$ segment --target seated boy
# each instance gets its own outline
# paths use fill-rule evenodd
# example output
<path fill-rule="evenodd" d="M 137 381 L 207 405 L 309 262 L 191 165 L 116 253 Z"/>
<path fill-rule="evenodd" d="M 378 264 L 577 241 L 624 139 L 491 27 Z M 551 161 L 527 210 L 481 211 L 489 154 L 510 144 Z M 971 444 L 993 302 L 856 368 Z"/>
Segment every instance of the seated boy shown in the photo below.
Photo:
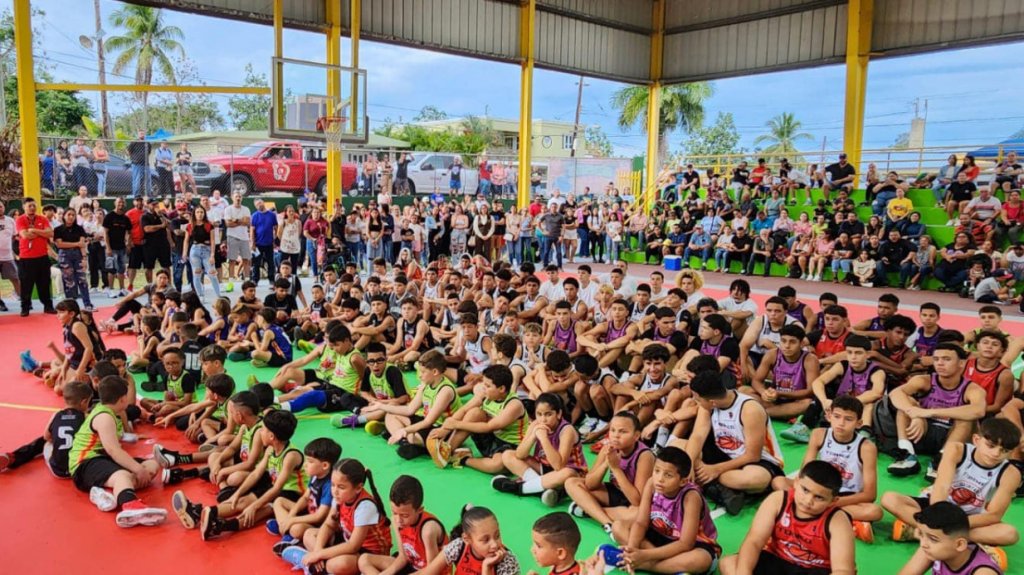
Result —
<path fill-rule="evenodd" d="M 437 518 L 423 508 L 424 493 L 420 481 L 409 475 L 400 475 L 392 485 L 389 498 L 391 505 L 394 533 L 393 538 L 397 543 L 398 552 L 394 556 L 365 553 L 361 555 L 358 562 L 359 572 L 367 575 L 394 574 L 420 572 L 436 557 L 448 542 L 448 538 L 443 526 Z"/>
<path fill-rule="evenodd" d="M 629 321 L 629 303 L 623 299 L 616 299 L 611 304 L 608 320 L 600 323 L 579 336 L 578 345 L 585 349 L 587 353 L 598 358 L 600 367 L 606 368 L 615 366 L 623 354 L 628 343 L 635 339 L 639 332 L 638 326 Z"/>
<path fill-rule="evenodd" d="M 828 413 L 829 428 L 817 428 L 812 432 L 803 464 L 819 459 L 833 464 L 841 473 L 843 481 L 836 504 L 849 515 L 857 538 L 870 543 L 874 538 L 871 523 L 882 519 L 882 509 L 875 503 L 877 496 L 877 446 L 862 435 L 857 433 L 865 407 L 857 398 L 847 395 L 840 395 L 834 400 Z M 774 490 L 788 490 L 794 486 L 794 482 L 785 476 L 774 479 L 772 485 Z"/>
<path fill-rule="evenodd" d="M 675 447 L 665 447 L 658 455 L 654 465 L 652 476 L 645 486 L 637 513 L 631 520 L 616 520 L 613 524 L 613 535 L 616 541 L 623 542 L 623 558 L 627 569 L 672 574 L 680 572 L 705 573 L 712 571 L 722 550 L 717 543 L 717 530 L 711 518 L 709 509 L 699 488 L 690 481 L 691 461 L 685 451 Z"/>
<path fill-rule="evenodd" d="M 723 557 L 719 567 L 721 575 L 852 575 L 856 573 L 854 536 L 849 516 L 835 504 L 843 482 L 840 471 L 826 461 L 811 461 L 803 467 L 791 490 L 773 492 L 761 504 L 737 554 Z"/>
<path fill-rule="evenodd" d="M 615 400 L 615 411 L 627 410 L 636 412 L 642 427 L 652 420 L 655 409 L 664 406 L 666 396 L 680 384 L 666 369 L 670 356 L 668 349 L 660 343 L 652 343 L 643 349 L 641 356 L 643 361 L 643 371 L 630 377 L 623 382 L 612 385 L 610 391 Z"/>
<path fill-rule="evenodd" d="M 90 500 L 102 511 L 112 511 L 120 506 L 121 511 L 116 516 L 116 525 L 127 528 L 142 525 L 151 526 L 163 523 L 167 513 L 165 509 L 150 507 L 137 497 L 136 490 L 149 486 L 159 469 L 158 463 L 152 460 L 142 461 L 129 456 L 120 445 L 123 428 L 120 416 L 128 406 L 128 382 L 119 376 L 107 376 L 99 384 L 99 403 L 90 412 L 74 436 L 69 456 L 69 471 L 76 487 L 81 491 L 89 493 Z"/>
<path fill-rule="evenodd" d="M 377 342 L 371 342 L 365 347 L 367 369 L 364 371 L 358 394 L 367 401 L 393 405 L 403 405 L 409 402 L 410 398 L 406 389 L 402 372 L 398 367 L 387 362 L 385 345 Z M 368 433 L 376 435 L 383 431 L 383 421 L 386 414 L 383 410 L 372 410 L 367 407 L 357 408 L 356 413 L 346 416 L 336 415 L 331 418 L 331 424 L 336 427 L 348 427 L 353 428 L 357 425 L 365 425 Z"/>
<path fill-rule="evenodd" d="M 960 574 L 983 575 L 1002 575 L 1004 571 L 993 558 L 986 553 L 980 546 L 972 543 L 970 539 L 970 526 L 967 514 L 952 502 L 938 502 L 915 514 L 914 519 L 917 524 L 918 537 L 921 542 L 916 552 L 900 571 L 898 575 L 923 575 L 929 571 L 934 575 L 953 575 Z"/>
<path fill-rule="evenodd" d="M 267 530 L 283 538 L 273 546 L 274 553 L 281 555 L 286 547 L 301 544 L 303 534 L 310 528 L 320 526 L 327 517 L 333 507 L 333 496 L 331 486 L 331 473 L 341 454 L 342 448 L 334 440 L 327 438 L 318 438 L 309 442 L 303 450 L 305 458 L 305 471 L 309 478 L 306 500 L 295 501 L 286 496 L 279 497 L 273 501 L 274 518 L 267 521 Z M 314 285 L 314 298 L 317 289 Z"/>
<path fill-rule="evenodd" d="M 198 380 L 190 373 L 184 370 L 185 362 L 185 355 L 179 347 L 171 347 L 164 350 L 161 356 L 161 364 L 166 375 L 166 389 L 162 400 L 143 398 L 140 402 L 141 407 L 150 413 L 150 422 L 154 422 L 157 418 L 165 416 L 193 403 Z"/>
<path fill-rule="evenodd" d="M 386 413 L 384 421 L 385 427 L 390 436 L 388 440 L 389 444 L 398 444 L 397 452 L 403 459 L 412 459 L 428 453 L 423 443 L 432 429 L 439 426 L 462 406 L 462 400 L 456 392 L 455 384 L 445 376 L 446 365 L 445 356 L 436 350 L 430 350 L 422 355 L 418 363 L 420 385 L 411 401 L 404 405 L 394 405 L 373 401 L 366 407 L 373 411 L 382 411 Z"/>
<path fill-rule="evenodd" d="M 305 495 L 307 487 L 302 481 L 304 458 L 302 452 L 289 443 L 297 426 L 295 416 L 289 412 L 278 410 L 267 413 L 260 431 L 266 449 L 262 459 L 231 496 L 216 506 L 204 507 L 183 497 L 173 499 L 174 508 L 185 529 L 199 528 L 201 539 L 208 540 L 226 532 L 232 532 L 250 528 L 263 522 L 273 516 L 272 503 L 280 496 L 296 502 Z"/>
<path fill-rule="evenodd" d="M 274 309 L 265 308 L 256 314 L 257 329 L 253 336 L 254 349 L 251 353 L 252 365 L 256 367 L 281 367 L 292 361 L 292 345 L 283 328 L 274 322 L 275 314 Z"/>
<path fill-rule="evenodd" d="M 726 388 L 719 373 L 712 371 L 697 373 L 690 385 L 694 400 L 699 407 L 691 434 L 685 444 L 687 453 L 694 462 L 696 480 L 702 485 L 709 499 L 724 507 L 730 515 L 737 515 L 746 501 L 746 494 L 757 495 L 769 490 L 773 479 L 784 475 L 782 455 L 769 418 L 763 406 L 750 397 Z M 673 441 L 668 444 L 681 446 L 682 441 Z"/>
<path fill-rule="evenodd" d="M 206 383 L 206 393 L 203 401 L 190 404 L 160 418 L 155 421 L 155 425 L 166 427 L 172 422 L 181 429 L 184 422 L 186 439 L 194 443 L 216 443 L 215 439 L 225 428 L 227 402 L 234 392 L 235 386 L 234 381 L 227 373 L 208 376 Z M 221 349 L 214 345 L 207 348 Z"/>
<path fill-rule="evenodd" d="M 786 420 L 803 415 L 812 402 L 812 391 L 810 383 L 817 379 L 819 374 L 819 359 L 812 353 L 801 348 L 806 333 L 803 328 L 796 324 L 788 324 L 781 328 L 778 346 L 766 351 L 751 381 L 751 386 L 742 386 L 739 391 L 753 397 L 763 405 L 770 418 Z"/>
<path fill-rule="evenodd" d="M 493 365 L 483 369 L 481 385 L 476 395 L 455 413 L 444 421 L 439 429 L 432 430 L 426 439 L 426 447 L 436 465 L 442 469 L 451 464 L 455 467 L 468 466 L 481 472 L 495 474 L 505 470 L 502 460 L 502 452 L 516 449 L 522 440 L 529 423 L 524 404 L 513 391 L 513 377 L 510 368 L 500 365 Z M 469 448 L 459 448 L 471 436 L 482 457 L 472 457 Z"/>
<path fill-rule="evenodd" d="M 396 325 L 396 337 L 393 342 L 389 342 L 388 353 L 388 360 L 403 369 L 414 364 L 422 353 L 435 347 L 435 342 L 428 323 L 421 316 L 420 302 L 414 297 L 408 295 L 401 303 L 401 313 Z"/>
<path fill-rule="evenodd" d="M 45 428 L 42 436 L 12 452 L 0 452 L 0 472 L 17 468 L 42 455 L 50 471 L 58 478 L 69 478 L 69 456 L 74 436 L 81 426 L 86 417 L 93 394 L 92 386 L 87 382 L 70 381 L 64 385 L 63 394 L 65 408 L 53 414 Z"/>
<path fill-rule="evenodd" d="M 893 538 L 898 541 L 911 540 L 916 526 L 915 515 L 921 510 L 941 501 L 949 501 L 956 504 L 968 514 L 970 528 L 969 539 L 981 545 L 1001 547 L 1013 545 L 1020 539 L 1016 528 L 1003 519 L 1021 479 L 1021 471 L 1007 460 L 1009 452 L 1020 444 L 1021 433 L 1013 424 L 1003 419 L 992 418 L 984 421 L 970 443 L 950 442 L 945 445 L 935 482 L 929 496 L 916 498 L 892 492 L 883 495 L 882 506 L 897 518 L 893 528 Z M 1005 558 L 1005 552 L 994 547 L 987 550 Z"/>
<path fill-rule="evenodd" d="M 891 410 L 881 405 L 876 415 L 894 420 L 898 439 L 895 460 L 888 468 L 889 473 L 899 477 L 913 475 L 921 471 L 916 452 L 937 456 L 950 442 L 967 442 L 977 421 L 985 415 L 985 390 L 963 377 L 967 351 L 955 344 L 943 343 L 937 346 L 933 354 L 934 374 L 914 376 L 905 384 L 892 391 L 889 396 Z"/>
<path fill-rule="evenodd" d="M 581 534 L 578 526 L 572 516 L 564 512 L 554 512 L 540 518 L 533 524 L 532 533 L 533 544 L 530 549 L 538 566 L 551 569 L 550 573 L 567 575 L 582 573 L 581 567 L 576 560 L 576 554 L 581 541 Z"/>
<path fill-rule="evenodd" d="M 612 534 L 612 520 L 633 517 L 630 507 L 639 505 L 643 490 L 652 474 L 655 458 L 645 444 L 641 443 L 639 422 L 634 414 L 627 412 L 619 412 L 611 419 L 606 440 L 593 466 L 584 478 L 576 477 L 567 479 L 565 485 L 566 492 L 573 500 L 568 512 L 577 517 L 588 516 L 599 522 L 607 533 Z M 610 474 L 610 482 L 604 482 L 605 474 Z"/>
<path fill-rule="evenodd" d="M 330 347 L 333 361 L 333 368 L 325 382 L 312 381 L 309 385 L 296 388 L 276 399 L 283 410 L 299 412 L 314 406 L 322 412 L 352 411 L 367 406 L 368 399 L 359 394 L 358 386 L 366 370 L 366 363 L 361 354 L 355 350 L 350 332 L 344 325 L 337 325 L 330 330 L 327 336 L 327 343 Z"/>

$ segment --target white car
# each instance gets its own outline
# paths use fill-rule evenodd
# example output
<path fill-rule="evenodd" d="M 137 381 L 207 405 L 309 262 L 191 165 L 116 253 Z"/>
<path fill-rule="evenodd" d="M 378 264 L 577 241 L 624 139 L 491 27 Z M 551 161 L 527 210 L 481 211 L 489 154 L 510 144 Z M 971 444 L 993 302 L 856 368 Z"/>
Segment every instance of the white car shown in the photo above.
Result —
<path fill-rule="evenodd" d="M 450 190 L 451 168 L 455 161 L 457 154 L 420 152 L 412 156 L 412 161 L 407 168 L 407 174 L 410 181 L 410 193 L 431 194 L 437 192 L 446 193 Z M 476 165 L 468 166 L 464 162 L 461 171 L 461 193 L 476 194 L 478 187 L 478 170 Z"/>

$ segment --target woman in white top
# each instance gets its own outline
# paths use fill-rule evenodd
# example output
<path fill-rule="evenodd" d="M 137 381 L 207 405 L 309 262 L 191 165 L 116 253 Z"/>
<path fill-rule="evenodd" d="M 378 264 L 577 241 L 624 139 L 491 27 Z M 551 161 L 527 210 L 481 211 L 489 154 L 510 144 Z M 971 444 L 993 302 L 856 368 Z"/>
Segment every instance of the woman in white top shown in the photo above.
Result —
<path fill-rule="evenodd" d="M 509 263 L 514 265 L 518 262 L 522 263 L 522 250 L 521 225 L 522 218 L 519 213 L 519 211 L 515 206 L 511 206 L 506 214 L 506 251 Z"/>
<path fill-rule="evenodd" d="M 610 261 L 613 262 L 619 259 L 619 254 L 622 243 L 622 234 L 623 226 L 618 212 L 611 212 L 605 224 L 606 246 L 606 250 Z"/>
<path fill-rule="evenodd" d="M 299 216 L 292 205 L 288 205 L 283 215 L 281 224 L 278 230 L 280 242 L 280 249 L 282 256 L 282 261 L 286 260 L 290 262 L 294 273 L 298 273 L 300 261 L 302 224 Z"/>

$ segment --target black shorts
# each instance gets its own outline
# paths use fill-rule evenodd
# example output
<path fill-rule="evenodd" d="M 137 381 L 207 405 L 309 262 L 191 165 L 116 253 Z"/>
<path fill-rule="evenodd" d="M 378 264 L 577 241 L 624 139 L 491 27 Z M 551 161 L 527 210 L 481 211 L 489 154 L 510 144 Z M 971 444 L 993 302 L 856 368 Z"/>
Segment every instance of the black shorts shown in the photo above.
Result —
<path fill-rule="evenodd" d="M 364 407 L 369 404 L 366 399 L 360 396 L 352 394 L 334 385 L 323 385 L 322 390 L 326 396 L 326 403 L 322 406 L 318 408 L 320 412 L 329 413 L 343 411 L 354 411 L 358 408 Z"/>
<path fill-rule="evenodd" d="M 319 384 L 325 383 L 317 376 L 316 370 L 310 369 L 304 369 L 303 372 L 304 379 L 303 384 L 321 383 Z"/>
<path fill-rule="evenodd" d="M 133 245 L 129 253 L 128 269 L 136 269 L 134 270 L 142 269 L 145 261 L 143 245 Z"/>
<path fill-rule="evenodd" d="M 159 261 L 161 268 L 166 269 L 170 268 L 170 254 L 169 250 L 166 246 L 159 248 L 153 249 L 143 246 L 143 265 L 145 270 L 153 270 Z"/>
<path fill-rule="evenodd" d="M 945 445 L 950 429 L 950 427 L 930 419 L 927 422 L 927 428 L 923 436 L 914 444 L 916 453 L 926 455 L 938 455 Z"/>
<path fill-rule="evenodd" d="M 119 471 L 126 470 L 109 457 L 104 455 L 91 458 L 79 464 L 72 478 L 75 487 L 81 491 L 88 493 L 92 487 L 104 487 L 108 479 L 114 474 Z M 145 460 L 139 458 L 134 458 L 141 463 Z"/>
<path fill-rule="evenodd" d="M 662 547 L 676 542 L 677 540 L 666 536 L 650 527 L 648 527 L 644 537 L 646 541 L 650 543 L 655 547 Z M 703 549 L 711 556 L 712 562 L 721 555 L 721 550 L 714 545 L 703 541 L 694 541 L 694 549 Z"/>
<path fill-rule="evenodd" d="M 608 507 L 627 507 L 631 506 L 631 503 L 618 486 L 610 482 L 605 482 L 604 486 L 608 495 Z"/>
<path fill-rule="evenodd" d="M 806 568 L 792 564 L 767 551 L 761 551 L 758 561 L 753 571 L 753 575 L 830 575 L 830 569 L 814 568 Z"/>
<path fill-rule="evenodd" d="M 715 444 L 713 432 L 708 434 L 702 449 L 702 461 L 707 464 L 713 464 L 722 463 L 732 459 Z M 768 471 L 772 479 L 786 475 L 781 467 L 773 462 L 762 459 L 749 465 L 756 465 L 762 467 Z M 771 491 L 770 484 L 765 491 Z"/>
<path fill-rule="evenodd" d="M 271 357 L 268 359 L 267 364 L 268 367 L 282 367 L 291 361 L 283 356 L 272 351 L 271 352 Z"/>
<path fill-rule="evenodd" d="M 427 427 L 417 432 L 423 442 L 425 443 L 428 435 L 435 427 Z M 409 417 L 410 421 L 410 425 L 418 424 L 424 420 L 424 417 L 419 415 L 414 414 Z"/>
<path fill-rule="evenodd" d="M 268 472 L 264 472 L 264 474 L 260 477 L 255 485 L 251 488 L 250 492 L 254 494 L 255 496 L 260 497 L 270 490 L 274 484 Z"/>
<path fill-rule="evenodd" d="M 473 440 L 482 457 L 489 458 L 497 454 L 510 450 L 515 450 L 517 446 L 499 438 L 492 433 L 482 433 L 480 434 L 472 434 Z"/>

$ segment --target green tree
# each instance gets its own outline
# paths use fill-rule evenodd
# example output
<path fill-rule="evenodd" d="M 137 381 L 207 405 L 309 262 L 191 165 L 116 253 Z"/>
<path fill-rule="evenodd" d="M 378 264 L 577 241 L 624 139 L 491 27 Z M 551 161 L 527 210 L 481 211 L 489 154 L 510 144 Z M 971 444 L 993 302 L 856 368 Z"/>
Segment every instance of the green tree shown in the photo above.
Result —
<path fill-rule="evenodd" d="M 255 94 L 249 95 L 238 94 L 228 98 L 228 115 L 234 127 L 239 130 L 267 130 L 269 126 L 269 113 L 272 105 L 271 96 Z M 245 87 L 266 87 L 269 85 L 266 73 L 256 73 L 251 62 L 245 68 L 246 73 L 244 83 Z"/>
<path fill-rule="evenodd" d="M 889 147 L 892 149 L 909 149 L 910 133 L 908 132 L 904 132 L 899 134 L 892 145 Z"/>
<path fill-rule="evenodd" d="M 59 135 L 71 135 L 79 133 L 82 129 L 81 117 L 93 115 L 90 103 L 75 91 L 36 91 L 37 130 L 42 134 Z M 8 118 L 13 121 L 19 118 L 17 84 L 18 80 L 15 75 L 5 77 L 4 95 Z M 46 72 L 38 71 L 37 80 L 41 82 L 52 82 L 52 77 Z"/>
<path fill-rule="evenodd" d="M 423 106 L 413 120 L 414 122 L 433 121 L 448 119 L 448 114 L 442 110 L 432 105 L 426 105 L 428 106 Z"/>
<path fill-rule="evenodd" d="M 785 112 L 778 115 L 767 122 L 768 133 L 760 135 L 753 141 L 755 145 L 763 143 L 768 144 L 760 151 L 767 155 L 791 155 L 799 152 L 795 145 L 797 141 L 812 139 L 812 134 L 800 131 L 802 124 L 792 113 Z"/>
<path fill-rule="evenodd" d="M 224 119 L 215 102 L 208 98 L 192 100 L 180 105 L 171 97 L 157 98 L 148 105 L 144 114 L 140 106 L 132 106 L 125 102 L 130 111 L 117 116 L 113 120 L 115 130 L 120 133 L 135 134 L 145 123 L 156 128 L 164 128 L 176 134 L 205 131 L 215 131 L 224 128 Z"/>
<path fill-rule="evenodd" d="M 667 135 L 677 130 L 687 133 L 700 127 L 703 123 L 705 111 L 704 104 L 714 92 L 713 86 L 704 81 L 663 87 L 660 94 L 659 111 L 659 163 L 663 163 L 668 152 Z M 648 132 L 647 115 L 649 89 L 643 86 L 631 86 L 620 89 L 612 95 L 611 105 L 619 110 L 618 124 L 624 132 L 639 123 L 644 132 Z"/>
<path fill-rule="evenodd" d="M 586 154 L 593 157 L 604 158 L 612 156 L 614 152 L 613 146 L 608 137 L 600 126 L 591 126 L 586 128 L 584 135 L 584 149 Z"/>
<path fill-rule="evenodd" d="M 177 27 L 164 24 L 161 9 L 132 5 L 126 5 L 111 14 L 110 21 L 113 26 L 121 30 L 122 34 L 110 37 L 105 42 L 105 48 L 112 54 L 117 54 L 113 68 L 114 75 L 122 73 L 131 66 L 135 67 L 135 81 L 137 85 L 144 86 L 152 85 L 155 70 L 172 84 L 176 83 L 176 76 L 172 56 L 177 55 L 184 56 L 184 50 L 180 42 L 184 37 L 183 31 Z M 137 95 L 144 109 L 148 105 L 149 91 L 141 91 Z"/>
<path fill-rule="evenodd" d="M 684 156 L 691 159 L 719 155 L 743 153 L 747 150 L 738 147 L 740 136 L 735 125 L 732 113 L 719 112 L 713 124 L 709 126 L 703 126 L 691 131 L 689 139 L 684 144 Z M 699 159 L 697 163 L 705 163 Z"/>

